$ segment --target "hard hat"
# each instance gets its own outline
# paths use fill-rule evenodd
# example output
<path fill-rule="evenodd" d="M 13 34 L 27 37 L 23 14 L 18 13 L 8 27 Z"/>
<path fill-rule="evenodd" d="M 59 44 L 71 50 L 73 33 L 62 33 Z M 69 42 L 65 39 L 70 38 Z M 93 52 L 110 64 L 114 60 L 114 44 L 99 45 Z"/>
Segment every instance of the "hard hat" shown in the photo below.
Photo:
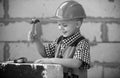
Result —
<path fill-rule="evenodd" d="M 61 4 L 57 9 L 55 15 L 55 20 L 59 20 L 57 21 L 62 20 L 72 20 L 81 18 L 85 18 L 86 16 L 85 12 L 82 6 L 82 5 L 75 1 L 71 0 L 70 1 L 66 1 Z"/>

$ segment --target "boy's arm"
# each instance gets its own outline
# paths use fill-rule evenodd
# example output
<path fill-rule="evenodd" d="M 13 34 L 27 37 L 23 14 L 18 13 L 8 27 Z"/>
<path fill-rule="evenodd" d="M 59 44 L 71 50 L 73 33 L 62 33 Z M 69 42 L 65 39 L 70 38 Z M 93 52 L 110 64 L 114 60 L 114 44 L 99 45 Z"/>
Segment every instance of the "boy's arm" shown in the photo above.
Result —
<path fill-rule="evenodd" d="M 35 40 L 35 42 L 37 49 L 39 53 L 42 57 L 46 57 L 44 46 L 40 39 L 36 39 L 38 40 Z"/>
<path fill-rule="evenodd" d="M 65 67 L 74 68 L 78 68 L 82 65 L 82 61 L 78 60 L 80 59 L 67 58 L 61 58 L 63 59 L 59 58 L 42 58 L 44 59 L 39 59 L 34 62 L 36 63 L 49 64 L 59 64 Z"/>
<path fill-rule="evenodd" d="M 82 65 L 82 61 L 78 60 L 79 59 L 67 58 L 62 58 L 64 59 L 58 58 L 52 58 L 51 61 L 52 63 L 59 64 L 65 67 L 72 68 L 78 68 Z"/>
<path fill-rule="evenodd" d="M 28 40 L 34 43 L 35 43 L 36 46 L 38 51 L 41 56 L 46 57 L 44 49 L 44 46 L 42 42 L 40 37 L 32 31 L 30 31 L 28 35 Z"/>

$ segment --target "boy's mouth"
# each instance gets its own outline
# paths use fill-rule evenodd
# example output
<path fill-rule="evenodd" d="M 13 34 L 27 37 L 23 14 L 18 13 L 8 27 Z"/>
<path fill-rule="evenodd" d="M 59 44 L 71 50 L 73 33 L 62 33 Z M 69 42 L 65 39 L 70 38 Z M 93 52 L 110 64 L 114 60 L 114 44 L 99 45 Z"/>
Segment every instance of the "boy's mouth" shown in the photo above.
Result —
<path fill-rule="evenodd" d="M 68 32 L 66 31 L 61 32 L 64 34 L 65 34 Z"/>

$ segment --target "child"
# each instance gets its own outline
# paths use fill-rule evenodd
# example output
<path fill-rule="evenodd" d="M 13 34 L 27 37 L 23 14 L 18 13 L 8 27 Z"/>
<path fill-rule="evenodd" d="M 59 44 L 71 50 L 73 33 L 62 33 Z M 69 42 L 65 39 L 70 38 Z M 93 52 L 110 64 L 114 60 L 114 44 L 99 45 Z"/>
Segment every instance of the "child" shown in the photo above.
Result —
<path fill-rule="evenodd" d="M 64 78 L 87 78 L 87 70 L 90 66 L 90 48 L 88 40 L 80 34 L 80 28 L 82 24 L 83 20 L 86 16 L 85 12 L 82 6 L 82 5 L 75 1 L 65 1 L 58 7 L 55 15 L 57 15 L 51 20 L 56 20 L 59 26 L 58 27 L 62 33 L 62 35 L 52 43 L 46 44 L 48 45 L 43 46 L 40 40 L 41 39 L 36 37 L 38 36 L 36 35 L 31 34 L 31 39 L 33 39 L 36 43 L 37 46 L 40 53 L 44 58 L 36 60 L 35 63 L 50 64 L 59 64 L 63 66 L 64 68 Z"/>

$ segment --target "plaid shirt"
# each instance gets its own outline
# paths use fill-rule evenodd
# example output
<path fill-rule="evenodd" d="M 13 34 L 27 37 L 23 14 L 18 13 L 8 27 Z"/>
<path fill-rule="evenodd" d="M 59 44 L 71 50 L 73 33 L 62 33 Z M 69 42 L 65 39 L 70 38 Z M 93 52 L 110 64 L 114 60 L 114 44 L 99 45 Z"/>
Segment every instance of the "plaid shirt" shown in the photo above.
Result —
<path fill-rule="evenodd" d="M 82 66 L 81 64 L 80 69 L 86 69 L 90 67 L 90 48 L 89 43 L 87 39 L 82 39 L 81 41 L 77 43 L 76 49 L 74 55 L 73 54 L 73 59 L 78 59 L 82 61 Z M 75 40 L 81 37 L 82 37 L 80 33 L 78 31 L 77 33 L 71 36 L 66 38 L 62 38 L 61 42 L 62 46 L 61 44 L 61 50 L 63 50 L 66 46 L 75 41 L 77 41 Z M 47 57 L 55 57 L 56 48 L 57 44 L 60 44 L 56 42 L 59 40 L 58 39 L 52 43 L 50 43 L 46 45 L 45 46 L 45 52 Z M 62 54 L 61 52 L 60 54 Z"/>

